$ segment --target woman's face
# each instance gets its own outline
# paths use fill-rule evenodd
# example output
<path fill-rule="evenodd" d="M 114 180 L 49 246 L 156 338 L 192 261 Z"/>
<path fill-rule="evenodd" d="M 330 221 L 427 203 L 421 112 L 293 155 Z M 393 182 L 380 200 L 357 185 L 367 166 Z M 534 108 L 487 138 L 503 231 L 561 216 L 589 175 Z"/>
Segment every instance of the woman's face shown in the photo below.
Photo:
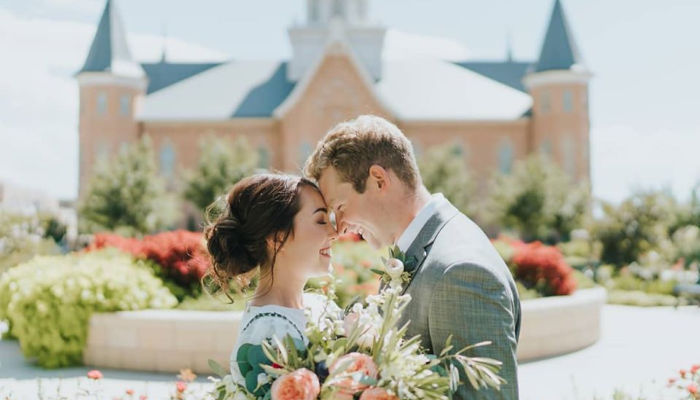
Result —
<path fill-rule="evenodd" d="M 284 245 L 282 249 L 286 263 L 300 269 L 293 273 L 304 273 L 307 277 L 324 275 L 330 272 L 331 247 L 332 241 L 337 238 L 337 233 L 330 222 L 325 202 L 319 191 L 309 185 L 303 185 L 300 190 L 300 201 L 301 207 L 294 219 L 294 230 Z"/>

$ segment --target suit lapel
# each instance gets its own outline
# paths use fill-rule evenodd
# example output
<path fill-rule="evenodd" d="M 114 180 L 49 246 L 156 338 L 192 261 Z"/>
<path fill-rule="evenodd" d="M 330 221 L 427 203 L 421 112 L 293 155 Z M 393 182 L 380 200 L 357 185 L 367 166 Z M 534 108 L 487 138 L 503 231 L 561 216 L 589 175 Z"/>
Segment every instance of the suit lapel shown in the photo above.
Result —
<path fill-rule="evenodd" d="M 411 275 L 411 279 L 404 287 L 402 293 L 405 293 L 408 288 L 419 273 L 437 235 L 447 222 L 460 212 L 446 199 L 440 203 L 423 227 L 419 232 L 416 238 L 411 244 L 406 252 L 407 258 L 415 257 L 416 261 L 416 265 L 414 271 Z"/>

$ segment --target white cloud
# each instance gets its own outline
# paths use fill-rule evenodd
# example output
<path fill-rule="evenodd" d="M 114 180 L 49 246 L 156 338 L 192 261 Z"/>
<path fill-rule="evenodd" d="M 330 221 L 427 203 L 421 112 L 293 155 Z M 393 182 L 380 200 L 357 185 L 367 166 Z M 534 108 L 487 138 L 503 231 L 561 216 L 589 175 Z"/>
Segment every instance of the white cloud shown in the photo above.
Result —
<path fill-rule="evenodd" d="M 78 161 L 78 134 L 77 130 L 78 90 L 73 74 L 82 66 L 94 33 L 95 25 L 84 23 L 20 16 L 0 8 L 0 46 L 3 50 L 3 61 L 0 65 L 0 140 L 3 144 L 0 148 L 0 179 L 7 179 L 26 187 L 41 188 L 52 195 L 64 198 L 73 198 L 77 193 Z M 196 44 L 170 37 L 167 41 L 168 59 L 177 61 L 196 60 L 221 60 L 229 57 L 225 54 Z M 162 49 L 162 39 L 154 35 L 130 35 L 129 40 L 133 55 L 138 60 L 152 61 L 159 59 Z"/>
<path fill-rule="evenodd" d="M 440 59 L 454 61 L 459 61 L 468 59 L 470 54 L 468 49 L 461 43 L 454 39 L 409 33 L 393 29 L 388 29 L 385 37 L 383 58 L 390 59 L 423 58 Z"/>
<path fill-rule="evenodd" d="M 692 187 L 700 181 L 700 161 L 698 161 L 698 149 L 700 149 L 700 127 L 692 131 L 654 130 L 637 129 L 628 125 L 610 125 L 608 126 L 593 126 L 591 130 L 591 156 L 593 191 L 596 197 L 617 202 L 630 195 L 634 190 L 647 189 L 670 189 L 678 199 L 687 199 Z"/>

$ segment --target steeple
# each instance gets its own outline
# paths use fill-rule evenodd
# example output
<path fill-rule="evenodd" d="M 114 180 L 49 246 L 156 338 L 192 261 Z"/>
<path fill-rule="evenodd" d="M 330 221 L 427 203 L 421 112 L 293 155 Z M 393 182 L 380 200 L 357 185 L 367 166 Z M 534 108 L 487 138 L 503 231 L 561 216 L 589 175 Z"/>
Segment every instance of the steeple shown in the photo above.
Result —
<path fill-rule="evenodd" d="M 116 75 L 128 77 L 144 77 L 145 74 L 140 64 L 133 61 L 127 45 L 126 34 L 120 17 L 114 4 L 115 0 L 107 0 L 85 63 L 79 73 L 88 72 L 108 72 Z"/>
<path fill-rule="evenodd" d="M 567 22 L 562 5 L 560 0 L 555 0 L 554 6 L 540 55 L 537 63 L 535 67 L 535 72 L 539 72 L 551 70 L 567 70 L 576 65 L 582 65 L 583 62 L 573 37 L 573 34 Z"/>

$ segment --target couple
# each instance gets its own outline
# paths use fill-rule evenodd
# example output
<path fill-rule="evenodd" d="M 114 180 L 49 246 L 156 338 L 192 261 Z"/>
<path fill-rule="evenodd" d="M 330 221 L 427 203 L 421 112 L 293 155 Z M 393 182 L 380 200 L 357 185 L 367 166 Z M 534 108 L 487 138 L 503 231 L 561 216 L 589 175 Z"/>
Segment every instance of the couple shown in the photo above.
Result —
<path fill-rule="evenodd" d="M 407 337 L 419 335 L 427 352 L 439 354 L 449 334 L 455 349 L 487 340 L 493 345 L 477 348 L 467 355 L 489 357 L 503 362 L 501 376 L 507 381 L 499 392 L 489 389 L 476 390 L 464 383 L 454 398 L 518 399 L 516 347 L 520 328 L 520 303 L 514 282 L 507 267 L 481 229 L 440 194 L 431 195 L 422 183 L 410 142 L 395 125 L 379 117 L 366 115 L 337 125 L 319 143 L 304 168 L 308 178 L 280 175 L 257 175 L 246 178 L 236 184 L 226 198 L 226 211 L 204 231 L 215 275 L 223 286 L 231 279 L 247 279 L 259 267 L 259 283 L 242 319 L 236 349 L 245 343 L 258 344 L 274 335 L 280 338 L 288 335 L 303 340 L 307 318 L 313 318 L 334 305 L 325 304 L 325 298 L 302 292 L 308 278 L 329 273 L 330 247 L 339 232 L 357 232 L 373 246 L 397 245 L 406 256 L 415 258 L 410 282 L 403 286 L 412 299 L 403 316 L 409 323 Z M 328 218 L 331 212 L 335 214 L 337 232 Z M 238 372 L 235 361 L 231 365 L 233 375 Z"/>

